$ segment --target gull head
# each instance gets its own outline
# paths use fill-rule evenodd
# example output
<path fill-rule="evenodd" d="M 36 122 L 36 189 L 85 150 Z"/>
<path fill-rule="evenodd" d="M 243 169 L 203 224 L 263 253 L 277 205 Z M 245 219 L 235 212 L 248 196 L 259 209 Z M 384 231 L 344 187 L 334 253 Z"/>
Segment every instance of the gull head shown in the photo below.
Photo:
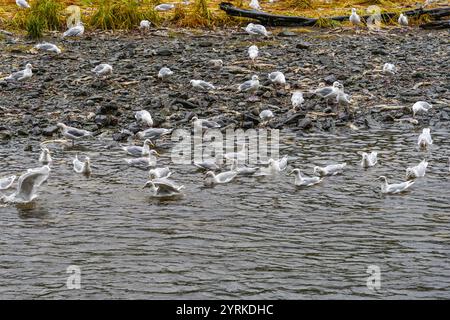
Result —
<path fill-rule="evenodd" d="M 212 171 L 207 171 L 205 175 L 207 176 L 205 177 L 210 177 L 214 178 L 215 176 L 214 172 Z"/>
<path fill-rule="evenodd" d="M 354 8 L 352 8 L 351 12 L 352 10 L 352 14 L 356 14 L 356 9 Z"/>
<path fill-rule="evenodd" d="M 296 174 L 300 174 L 300 170 L 296 168 L 297 169 L 293 169 L 293 170 L 289 172 L 289 175 Z"/>
<path fill-rule="evenodd" d="M 65 129 L 67 126 L 63 123 L 59 123 L 58 122 L 57 127 L 61 129 Z"/>
<path fill-rule="evenodd" d="M 153 142 L 149 139 L 147 139 L 144 141 L 144 145 L 146 145 L 154 147 L 155 146 Z"/>
<path fill-rule="evenodd" d="M 194 122 L 198 120 L 198 117 L 197 116 L 193 116 L 190 121 L 190 122 Z"/>
<path fill-rule="evenodd" d="M 156 156 L 160 156 L 160 154 L 155 150 L 150 150 L 149 153 L 150 157 L 151 155 Z"/>
<path fill-rule="evenodd" d="M 385 182 L 386 184 L 387 182 L 387 178 L 384 176 L 380 176 L 375 180 L 381 180 Z"/>
<path fill-rule="evenodd" d="M 26 66 L 26 69 L 31 70 L 32 68 L 32 64 L 28 63 Z"/>
<path fill-rule="evenodd" d="M 142 189 L 146 188 L 150 188 L 153 192 L 157 192 L 158 188 L 156 186 L 153 181 L 149 180 L 151 181 L 147 181 L 143 187 L 142 188 Z"/>
<path fill-rule="evenodd" d="M 255 80 L 259 80 L 259 79 L 258 75 L 253 75 L 252 78 L 252 80 L 257 81 Z"/>

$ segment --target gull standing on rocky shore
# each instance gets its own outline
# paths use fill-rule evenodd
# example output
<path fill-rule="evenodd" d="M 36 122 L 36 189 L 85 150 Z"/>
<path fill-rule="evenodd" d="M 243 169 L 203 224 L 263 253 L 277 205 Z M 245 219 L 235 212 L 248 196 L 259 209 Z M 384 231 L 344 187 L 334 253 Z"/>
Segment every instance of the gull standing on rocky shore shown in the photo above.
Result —
<path fill-rule="evenodd" d="M 413 116 L 414 118 L 416 114 L 420 112 L 426 113 L 427 112 L 432 108 L 432 105 L 424 101 L 418 101 L 412 106 Z"/>
<path fill-rule="evenodd" d="M 249 23 L 244 30 L 249 34 L 252 35 L 263 35 L 261 36 L 267 37 L 269 34 L 265 27 L 263 25 L 257 24 Z"/>
<path fill-rule="evenodd" d="M 80 20 L 77 25 L 68 29 L 67 31 L 63 33 L 63 38 L 66 37 L 75 37 L 82 36 L 84 32 L 84 26 L 82 22 Z"/>
<path fill-rule="evenodd" d="M 88 137 L 93 136 L 93 133 L 89 131 L 68 126 L 62 123 L 58 123 L 56 126 L 62 130 L 62 135 L 68 139 L 72 140 L 72 145 L 74 145 L 74 141 L 77 140 Z"/>
<path fill-rule="evenodd" d="M 90 71 L 95 72 L 97 76 L 102 76 L 110 74 L 112 74 L 113 69 L 112 66 L 106 63 L 103 63 L 98 65 Z"/>
<path fill-rule="evenodd" d="M 26 79 L 31 78 L 32 74 L 32 65 L 29 63 L 28 63 L 25 68 L 25 69 L 11 74 L 3 80 L 10 81 L 21 81 Z"/>
<path fill-rule="evenodd" d="M 46 42 L 36 44 L 34 48 L 38 50 L 46 51 L 51 52 L 58 54 L 62 53 L 61 52 L 61 49 L 59 48 L 54 44 Z"/>

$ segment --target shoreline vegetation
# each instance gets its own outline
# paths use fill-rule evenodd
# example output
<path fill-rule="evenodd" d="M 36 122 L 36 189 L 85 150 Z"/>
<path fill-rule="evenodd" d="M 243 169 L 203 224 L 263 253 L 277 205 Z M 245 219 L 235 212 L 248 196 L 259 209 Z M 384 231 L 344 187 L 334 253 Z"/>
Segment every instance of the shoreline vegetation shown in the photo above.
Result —
<path fill-rule="evenodd" d="M 218 7 L 222 0 L 177 0 L 176 2 L 156 0 L 30 0 L 31 9 L 25 9 L 18 7 L 14 0 L 0 0 L 0 29 L 16 32 L 35 39 L 41 38 L 45 33 L 55 31 L 64 31 L 70 23 L 73 24 L 79 16 L 88 31 L 105 30 L 137 30 L 141 20 L 149 20 L 153 27 L 164 27 L 206 29 L 212 29 L 242 26 L 253 20 L 244 18 L 230 17 Z M 370 0 L 349 0 L 345 1 L 321 0 L 276 0 L 272 3 L 266 0 L 259 2 L 266 13 L 319 18 L 320 23 L 316 26 L 325 28 L 349 25 L 349 22 L 340 23 L 334 21 L 330 24 L 327 18 L 336 15 L 345 15 L 350 13 L 351 8 L 355 8 L 362 14 L 367 14 L 369 6 L 377 6 L 381 12 L 400 12 L 420 7 L 424 1 Z M 175 8 L 168 11 L 156 11 L 155 6 L 162 3 L 175 3 Z M 236 0 L 231 3 L 238 8 L 249 9 L 250 1 Z M 429 18 L 423 16 L 418 19 L 410 19 L 411 24 L 429 22 Z M 397 25 L 397 17 L 394 18 L 384 26 Z"/>

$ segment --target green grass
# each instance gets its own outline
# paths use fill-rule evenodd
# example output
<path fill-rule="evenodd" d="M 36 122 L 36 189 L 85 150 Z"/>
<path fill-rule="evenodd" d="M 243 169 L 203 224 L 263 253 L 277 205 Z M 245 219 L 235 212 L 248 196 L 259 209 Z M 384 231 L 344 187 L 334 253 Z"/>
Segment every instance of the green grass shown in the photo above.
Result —
<path fill-rule="evenodd" d="M 316 27 L 323 28 L 332 28 L 341 26 L 341 23 L 338 21 L 332 20 L 327 18 L 323 18 L 322 17 L 318 18 L 314 26 Z"/>
<path fill-rule="evenodd" d="M 32 39 L 37 39 L 42 38 L 45 28 L 46 24 L 46 20 L 45 19 L 38 15 L 30 15 L 27 20 L 26 23 L 26 29 L 28 37 Z"/>

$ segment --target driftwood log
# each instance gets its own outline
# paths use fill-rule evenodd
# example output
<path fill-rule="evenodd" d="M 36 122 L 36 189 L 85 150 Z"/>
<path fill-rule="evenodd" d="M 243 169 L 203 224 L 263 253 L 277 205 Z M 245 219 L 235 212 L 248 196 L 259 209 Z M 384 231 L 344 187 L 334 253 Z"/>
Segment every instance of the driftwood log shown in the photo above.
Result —
<path fill-rule="evenodd" d="M 296 26 L 300 27 L 313 26 L 317 23 L 318 19 L 293 16 L 288 16 L 272 14 L 260 11 L 242 9 L 238 8 L 227 2 L 223 2 L 218 6 L 230 16 L 244 17 L 257 20 L 265 26 Z M 427 15 L 435 19 L 441 19 L 439 18 L 450 16 L 450 7 L 442 7 L 444 8 L 424 9 L 420 8 L 403 12 L 406 16 L 416 16 Z M 383 21 L 388 21 L 397 15 L 397 13 L 381 13 L 380 16 Z M 337 16 L 326 18 L 335 21 L 343 21 L 348 20 L 348 16 Z M 362 16 L 363 21 L 369 19 L 370 15 Z"/>
<path fill-rule="evenodd" d="M 450 28 L 450 20 L 445 20 L 441 21 L 434 21 L 420 25 L 421 28 L 426 29 L 443 29 Z"/>

